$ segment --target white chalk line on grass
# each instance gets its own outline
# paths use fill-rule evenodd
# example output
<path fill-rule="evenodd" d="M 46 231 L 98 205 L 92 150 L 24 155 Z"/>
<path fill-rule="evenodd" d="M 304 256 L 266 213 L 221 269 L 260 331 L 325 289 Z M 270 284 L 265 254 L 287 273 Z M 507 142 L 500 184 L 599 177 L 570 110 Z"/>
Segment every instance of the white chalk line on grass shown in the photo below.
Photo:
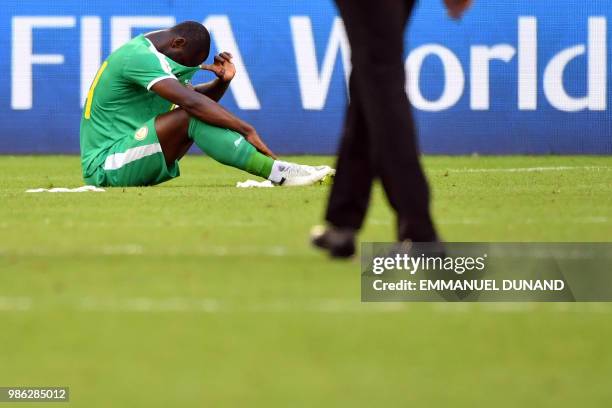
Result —
<path fill-rule="evenodd" d="M 603 216 L 585 216 L 585 217 L 550 219 L 536 219 L 532 218 L 514 219 L 508 224 L 522 225 L 523 224 L 565 224 L 569 223 L 574 224 L 604 224 L 612 222 L 610 218 Z M 436 224 L 441 225 L 484 225 L 491 224 L 490 220 L 482 219 L 466 219 L 452 220 L 441 218 L 443 219 L 436 220 Z M 373 225 L 382 225 L 384 226 L 393 225 L 394 221 L 390 219 L 386 220 L 373 218 L 365 221 Z"/>
<path fill-rule="evenodd" d="M 576 224 L 593 224 L 610 223 L 611 221 L 608 217 L 602 216 L 587 216 L 583 217 L 552 219 L 551 218 L 545 219 L 540 219 L 528 218 L 512 220 L 511 224 L 565 224 L 569 223 Z M 486 220 L 471 219 L 461 220 L 446 220 L 442 219 L 439 223 L 442 224 L 453 225 L 457 224 L 461 225 L 482 224 L 490 224 L 490 222 Z"/>
<path fill-rule="evenodd" d="M 280 245 L 259 246 L 255 245 L 210 245 L 204 244 L 192 247 L 177 247 L 165 248 L 162 252 L 157 248 L 149 248 L 145 245 L 137 243 L 127 243 L 115 245 L 91 246 L 75 250 L 71 247 L 64 248 L 35 246 L 35 247 L 10 249 L 6 248 L 0 248 L 0 256 L 27 257 L 55 257 L 78 256 L 84 257 L 97 256 L 131 256 L 135 257 L 148 256 L 203 256 L 236 258 L 251 257 L 268 257 L 275 258 L 305 256 L 310 256 L 312 252 L 307 245 L 297 248 L 291 248 Z M 555 223 L 565 223 L 570 222 L 578 224 L 604 224 L 612 222 L 608 217 L 586 217 L 569 221 L 559 221 Z M 453 225 L 487 225 L 485 220 L 470 219 L 472 220 L 454 221 Z M 391 220 L 372 219 L 367 221 L 373 225 L 392 226 Z M 526 219 L 521 222 L 515 222 L 515 224 L 548 224 L 553 222 Z M 449 221 L 440 220 L 436 224 L 443 225 L 448 225 Z M 565 259 L 562 254 L 556 257 Z"/>
<path fill-rule="evenodd" d="M 150 298 L 146 297 L 126 298 L 107 298 L 85 297 L 73 302 L 55 304 L 42 301 L 37 305 L 33 297 L 0 297 L 0 312 L 22 312 L 58 308 L 67 308 L 78 311 L 89 312 L 150 313 L 201 313 L 205 314 L 220 313 L 273 313 L 296 312 L 331 313 L 380 312 L 399 312 L 407 309 L 407 305 L 403 303 L 374 303 L 368 304 L 362 303 L 358 300 L 336 299 L 292 300 L 276 300 L 268 302 L 251 303 L 247 302 L 223 302 L 216 299 L 204 298 L 183 298 L 179 297 L 167 298 Z"/>
<path fill-rule="evenodd" d="M 437 169 L 436 172 L 444 172 L 446 171 L 454 173 L 511 173 L 534 172 L 559 171 L 576 170 L 601 171 L 608 171 L 612 170 L 612 167 L 604 166 L 545 166 L 541 167 L 528 167 L 506 168 L 461 168 Z"/>
<path fill-rule="evenodd" d="M 5 311 L 29 311 L 32 307 L 32 299 L 27 297 L 4 297 L 0 296 L 0 312 Z"/>
<path fill-rule="evenodd" d="M 417 305 L 408 302 L 362 303 L 358 300 L 342 299 L 321 299 L 303 300 L 281 299 L 268 302 L 226 302 L 210 298 L 186 298 L 182 297 L 162 298 L 137 297 L 133 298 L 112 298 L 84 297 L 71 302 L 50 303 L 43 300 L 38 303 L 33 297 L 12 297 L 0 296 L 0 312 L 18 312 L 41 311 L 63 308 L 81 312 L 140 313 L 190 313 L 211 314 L 234 313 L 320 313 L 327 314 L 362 313 L 422 313 L 424 308 L 436 313 L 512 313 L 551 312 L 556 313 L 612 313 L 612 303 L 516 303 L 512 302 L 492 303 L 432 303 Z"/>
<path fill-rule="evenodd" d="M 233 258 L 258 256 L 279 257 L 302 255 L 309 254 L 306 250 L 298 252 L 294 251 L 290 251 L 288 247 L 278 245 L 264 246 L 233 246 L 209 245 L 203 244 L 199 247 L 191 247 L 187 248 L 181 247 L 167 248 L 162 251 L 154 248 L 148 248 L 144 245 L 133 243 L 84 248 L 76 250 L 72 248 L 49 248 L 37 247 L 14 249 L 6 249 L 0 248 L 0 256 L 58 257 L 65 256 L 141 256 L 145 255 L 164 256 L 202 256 L 233 257 Z"/>
<path fill-rule="evenodd" d="M 330 313 L 373 312 L 391 312 L 405 310 L 405 305 L 397 303 L 381 303 L 369 305 L 362 304 L 359 300 L 353 301 L 341 299 L 322 299 L 307 301 L 279 300 L 267 302 L 249 303 L 248 301 L 237 303 L 224 302 L 214 299 L 173 298 L 161 299 L 146 298 L 112 299 L 84 298 L 77 306 L 77 310 L 105 312 L 138 312 L 142 313 L 155 312 L 235 313 L 243 312 L 254 313 L 310 312 Z"/>

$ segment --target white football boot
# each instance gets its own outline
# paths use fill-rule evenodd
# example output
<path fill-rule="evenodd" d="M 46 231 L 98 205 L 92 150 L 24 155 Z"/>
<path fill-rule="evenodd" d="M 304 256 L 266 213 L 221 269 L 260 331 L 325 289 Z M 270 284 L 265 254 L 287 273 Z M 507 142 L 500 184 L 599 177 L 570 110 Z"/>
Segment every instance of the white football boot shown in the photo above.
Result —
<path fill-rule="evenodd" d="M 280 162 L 278 168 L 278 174 L 281 178 L 279 182 L 274 184 L 285 186 L 306 186 L 315 184 L 322 181 L 327 176 L 335 174 L 335 170 L 328 166 L 315 166 L 317 167 L 286 162 Z"/>

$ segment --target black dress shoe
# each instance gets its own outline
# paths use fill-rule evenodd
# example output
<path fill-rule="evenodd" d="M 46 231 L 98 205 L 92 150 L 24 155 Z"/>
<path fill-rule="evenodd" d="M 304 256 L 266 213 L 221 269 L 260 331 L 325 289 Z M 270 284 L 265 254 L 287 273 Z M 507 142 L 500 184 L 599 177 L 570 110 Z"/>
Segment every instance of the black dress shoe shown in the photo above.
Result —
<path fill-rule="evenodd" d="M 342 228 L 332 227 L 315 226 L 311 231 L 311 243 L 317 247 L 328 251 L 332 257 L 339 258 L 348 258 L 354 255 L 355 251 L 355 230 Z"/>

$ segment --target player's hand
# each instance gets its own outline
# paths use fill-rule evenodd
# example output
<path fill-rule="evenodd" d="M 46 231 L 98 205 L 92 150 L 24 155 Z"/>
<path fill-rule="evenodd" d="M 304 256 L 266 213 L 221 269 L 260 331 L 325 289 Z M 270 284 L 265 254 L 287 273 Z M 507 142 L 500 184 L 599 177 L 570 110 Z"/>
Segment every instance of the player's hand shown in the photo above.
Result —
<path fill-rule="evenodd" d="M 443 0 L 447 8 L 449 16 L 454 19 L 460 19 L 465 12 L 472 4 L 472 0 Z"/>
<path fill-rule="evenodd" d="M 266 145 L 261 139 L 255 130 L 252 130 L 244 136 L 246 140 L 256 148 L 261 153 L 274 159 L 277 159 L 277 157 Z"/>
<path fill-rule="evenodd" d="M 231 54 L 227 52 L 223 52 L 215 56 L 213 64 L 202 64 L 200 67 L 201 69 L 213 72 L 219 79 L 225 82 L 231 81 L 235 75 L 236 71 L 235 67 L 231 60 L 233 58 Z"/>

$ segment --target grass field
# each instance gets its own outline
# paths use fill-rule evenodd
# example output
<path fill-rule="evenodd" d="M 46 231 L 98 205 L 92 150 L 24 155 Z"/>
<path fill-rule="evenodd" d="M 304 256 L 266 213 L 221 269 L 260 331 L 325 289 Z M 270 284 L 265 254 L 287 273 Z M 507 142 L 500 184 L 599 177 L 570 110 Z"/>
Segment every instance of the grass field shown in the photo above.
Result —
<path fill-rule="evenodd" d="M 110 189 L 104 193 L 62 194 L 25 194 L 26 188 L 81 185 L 78 157 L 47 156 L 39 157 L 0 157 L 0 386 L 71 386 L 71 407 L 291 407 L 609 407 L 612 403 L 612 354 L 609 346 L 612 335 L 612 304 L 360 304 L 359 265 L 355 261 L 333 262 L 307 245 L 307 230 L 321 219 L 327 187 L 245 190 L 232 187 L 245 176 L 202 157 L 187 157 L 182 164 L 182 177 L 164 185 L 150 188 Z M 612 157 L 427 157 L 424 161 L 433 191 L 435 217 L 446 241 L 612 241 Z M 393 240 L 393 220 L 381 192 L 377 188 L 362 240 L 384 241 Z M 296 160 L 311 163 L 331 163 L 331 158 L 303 157 Z"/>

